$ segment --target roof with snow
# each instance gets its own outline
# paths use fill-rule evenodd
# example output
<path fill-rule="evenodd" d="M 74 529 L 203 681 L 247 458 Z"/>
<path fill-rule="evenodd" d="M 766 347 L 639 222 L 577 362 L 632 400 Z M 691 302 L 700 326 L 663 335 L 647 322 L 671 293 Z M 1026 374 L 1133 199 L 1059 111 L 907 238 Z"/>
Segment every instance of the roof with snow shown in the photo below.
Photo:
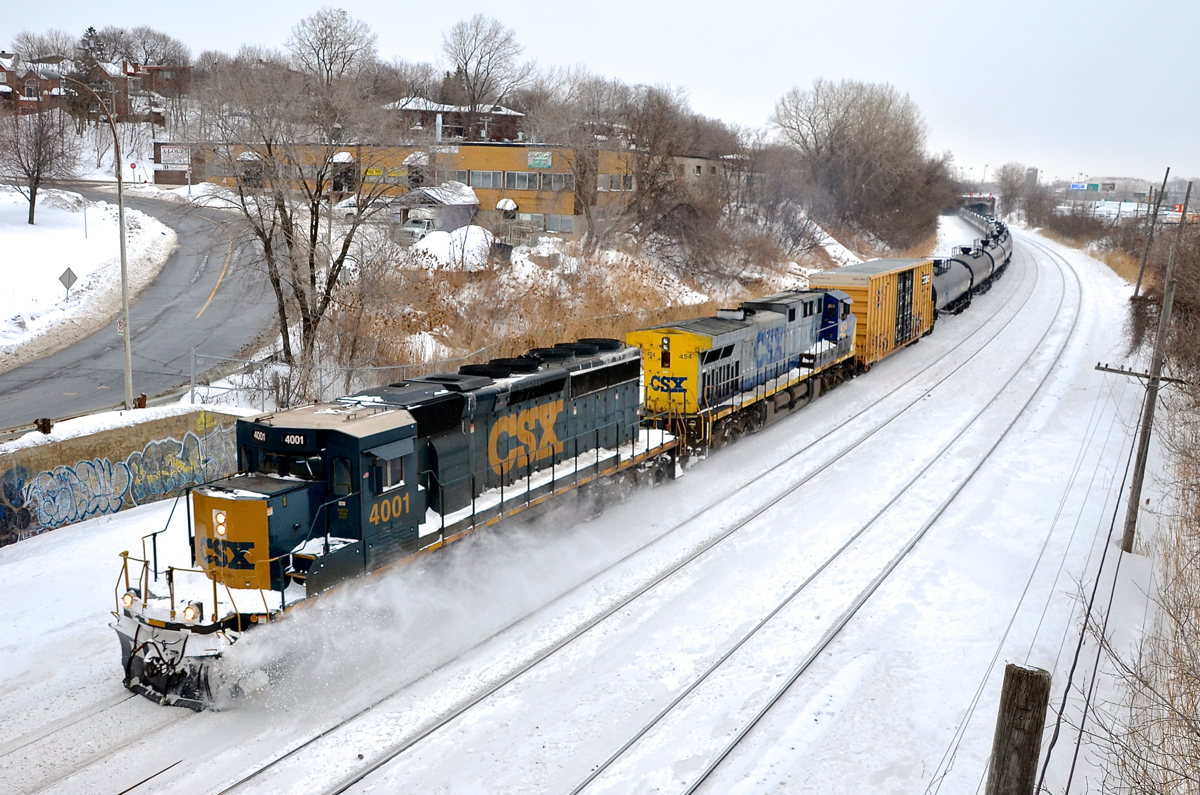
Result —
<path fill-rule="evenodd" d="M 386 105 L 384 109 L 426 112 L 455 113 L 471 113 L 471 107 L 437 103 L 422 97 L 408 97 Z M 524 114 L 497 104 L 498 105 L 481 105 L 475 106 L 475 112 L 481 114 L 517 116 L 524 116 Z"/>
<path fill-rule="evenodd" d="M 451 181 L 436 187 L 425 187 L 412 190 L 400 197 L 399 202 L 402 206 L 415 206 L 427 204 L 433 204 L 447 206 L 479 206 L 479 201 L 473 189 L 459 182 Z"/>

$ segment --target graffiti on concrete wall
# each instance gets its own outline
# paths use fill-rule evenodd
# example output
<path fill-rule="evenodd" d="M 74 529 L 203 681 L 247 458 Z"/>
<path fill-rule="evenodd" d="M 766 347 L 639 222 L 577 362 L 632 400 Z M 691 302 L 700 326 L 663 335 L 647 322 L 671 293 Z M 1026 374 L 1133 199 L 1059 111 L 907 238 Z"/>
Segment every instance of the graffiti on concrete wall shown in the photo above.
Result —
<path fill-rule="evenodd" d="M 236 457 L 234 424 L 217 425 L 201 435 L 189 430 L 182 440 L 171 438 L 152 441 L 123 460 L 113 461 L 107 458 L 86 460 L 40 472 L 32 472 L 21 466 L 14 466 L 0 474 L 0 546 L 65 525 L 178 495 L 186 488 L 232 473 L 236 470 Z"/>

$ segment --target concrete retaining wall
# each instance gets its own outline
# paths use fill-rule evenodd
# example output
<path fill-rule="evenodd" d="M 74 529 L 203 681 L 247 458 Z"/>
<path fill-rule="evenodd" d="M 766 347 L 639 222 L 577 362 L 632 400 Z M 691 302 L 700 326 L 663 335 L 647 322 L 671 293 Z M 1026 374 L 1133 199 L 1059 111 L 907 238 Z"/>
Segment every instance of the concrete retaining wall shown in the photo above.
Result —
<path fill-rule="evenodd" d="M 0 547 L 72 523 L 179 495 L 185 488 L 234 473 L 237 465 L 235 438 L 236 417 L 200 408 L 193 411 L 59 441 L 51 441 L 0 453 Z"/>

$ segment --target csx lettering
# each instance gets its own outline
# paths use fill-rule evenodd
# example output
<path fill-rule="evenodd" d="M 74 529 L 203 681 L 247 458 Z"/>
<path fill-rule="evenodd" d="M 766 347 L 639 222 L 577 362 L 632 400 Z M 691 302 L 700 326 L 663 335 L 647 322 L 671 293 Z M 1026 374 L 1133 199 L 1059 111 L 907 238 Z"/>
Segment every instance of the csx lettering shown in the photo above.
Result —
<path fill-rule="evenodd" d="M 786 327 L 782 326 L 777 328 L 760 331 L 757 336 L 754 347 L 755 366 L 760 369 L 765 366 L 781 360 L 785 358 L 784 345 L 784 336 Z"/>
<path fill-rule="evenodd" d="M 684 393 L 687 391 L 684 385 L 687 379 L 686 377 L 677 377 L 657 375 L 651 378 L 650 385 L 651 390 L 667 393 Z"/>
<path fill-rule="evenodd" d="M 247 556 L 254 548 L 253 542 L 220 541 L 213 539 L 205 539 L 206 547 L 205 559 L 207 564 L 232 569 L 254 569 L 254 563 L 248 560 Z"/>
<path fill-rule="evenodd" d="M 563 451 L 563 445 L 557 438 L 555 424 L 563 409 L 564 401 L 559 400 L 498 418 L 492 427 L 489 437 L 489 463 L 496 474 L 505 474 L 518 462 L 523 464 L 552 457 Z M 505 453 L 500 452 L 502 445 L 507 449 Z"/>

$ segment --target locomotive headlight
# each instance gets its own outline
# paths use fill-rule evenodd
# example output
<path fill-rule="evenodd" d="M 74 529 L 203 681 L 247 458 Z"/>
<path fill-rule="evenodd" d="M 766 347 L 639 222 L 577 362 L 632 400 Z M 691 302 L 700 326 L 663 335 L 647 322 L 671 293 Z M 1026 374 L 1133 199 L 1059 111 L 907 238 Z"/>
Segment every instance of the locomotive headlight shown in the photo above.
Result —
<path fill-rule="evenodd" d="M 190 623 L 199 620 L 203 613 L 203 607 L 202 603 L 193 601 L 188 603 L 183 612 L 183 616 L 186 621 Z"/>
<path fill-rule="evenodd" d="M 121 600 L 123 607 L 130 608 L 139 597 L 140 599 L 140 594 L 138 590 L 134 588 L 130 588 L 122 595 Z"/>
<path fill-rule="evenodd" d="M 213 510 L 213 522 L 216 535 L 224 537 L 227 533 L 227 515 L 225 511 L 221 510 Z"/>

